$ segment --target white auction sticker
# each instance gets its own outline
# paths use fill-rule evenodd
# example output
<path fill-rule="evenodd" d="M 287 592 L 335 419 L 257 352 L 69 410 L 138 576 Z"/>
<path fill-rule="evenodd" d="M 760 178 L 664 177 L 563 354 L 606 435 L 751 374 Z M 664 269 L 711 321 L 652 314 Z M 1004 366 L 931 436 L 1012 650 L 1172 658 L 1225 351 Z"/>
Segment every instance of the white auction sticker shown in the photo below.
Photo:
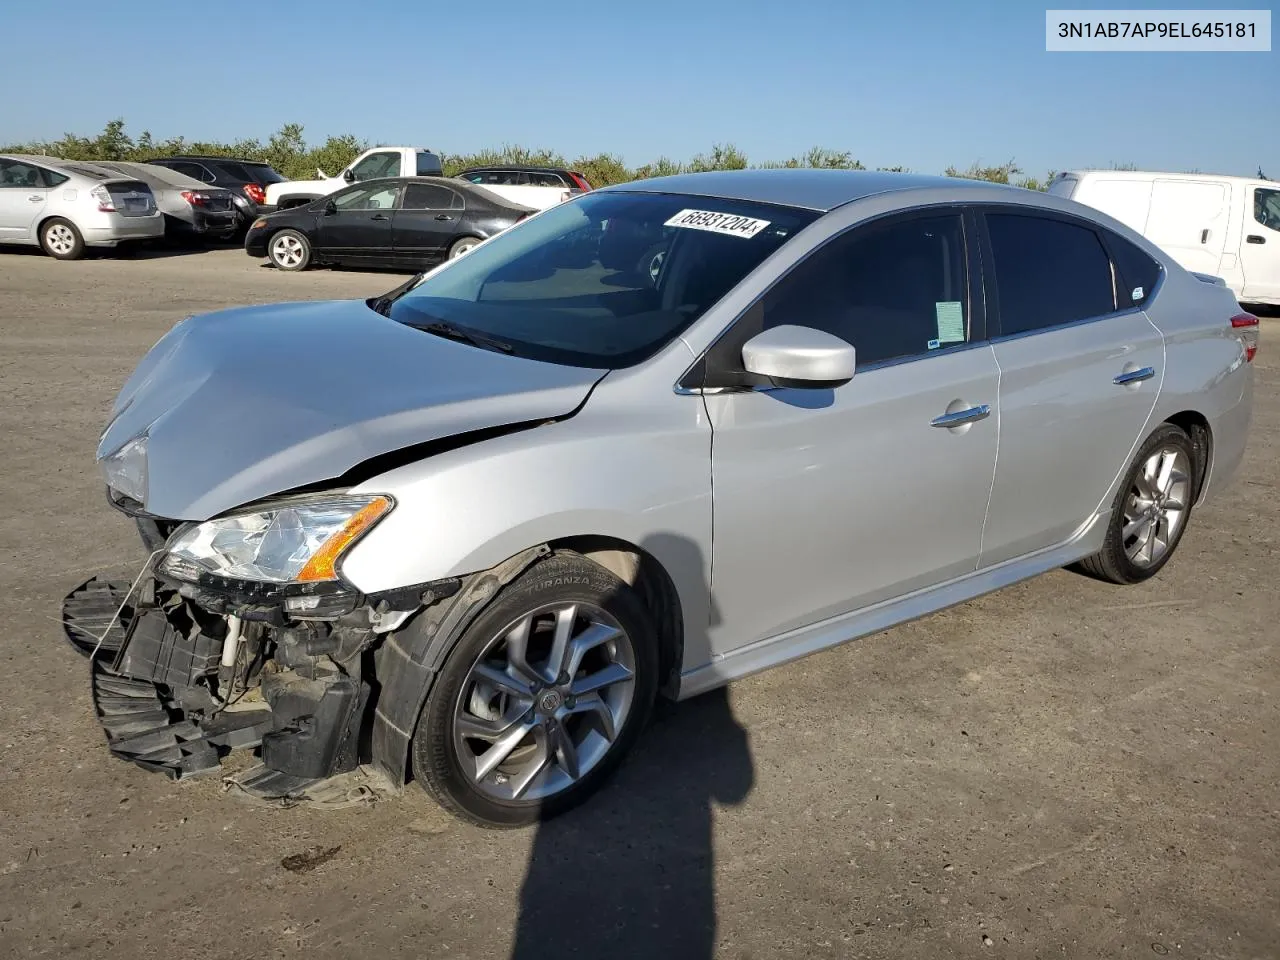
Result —
<path fill-rule="evenodd" d="M 665 222 L 665 226 L 702 230 L 750 239 L 770 224 L 771 222 L 754 218 L 717 212 L 692 209 L 684 209 Z"/>

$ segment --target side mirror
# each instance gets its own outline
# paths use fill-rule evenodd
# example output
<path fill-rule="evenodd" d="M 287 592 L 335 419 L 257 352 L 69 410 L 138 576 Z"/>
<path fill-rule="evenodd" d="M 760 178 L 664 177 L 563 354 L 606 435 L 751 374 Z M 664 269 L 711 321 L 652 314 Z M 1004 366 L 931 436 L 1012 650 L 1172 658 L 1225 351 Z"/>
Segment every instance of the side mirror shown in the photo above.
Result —
<path fill-rule="evenodd" d="M 351 183 L 355 181 L 356 177 L 353 170 L 348 169 L 343 172 L 342 177 L 346 182 Z"/>
<path fill-rule="evenodd" d="M 813 328 L 794 325 L 781 325 L 764 331 L 747 341 L 742 348 L 742 361 L 746 372 L 770 379 L 775 386 L 808 389 L 829 389 L 843 385 L 853 377 L 855 369 L 855 348 L 836 336 Z"/>
<path fill-rule="evenodd" d="M 323 208 L 323 211 L 326 216 L 335 214 L 337 209 L 336 204 L 332 199 L 325 201 Z"/>

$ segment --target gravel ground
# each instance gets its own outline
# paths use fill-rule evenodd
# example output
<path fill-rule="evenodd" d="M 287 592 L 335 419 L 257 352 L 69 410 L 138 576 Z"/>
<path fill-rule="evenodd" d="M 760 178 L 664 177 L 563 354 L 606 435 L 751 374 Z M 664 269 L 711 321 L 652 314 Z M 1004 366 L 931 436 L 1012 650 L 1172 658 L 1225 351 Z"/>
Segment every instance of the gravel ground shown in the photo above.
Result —
<path fill-rule="evenodd" d="M 99 570 L 130 574 L 144 556 L 134 531 L 105 504 L 92 453 L 111 398 L 142 354 L 171 323 L 194 311 L 274 300 L 375 295 L 399 283 L 397 275 L 318 271 L 292 276 L 264 268 L 234 249 L 169 256 L 132 254 L 67 264 L 24 252 L 0 254 L 0 479 L 7 494 L 0 529 L 0 957 L 455 957 L 947 957 L 1280 957 L 1280 593 L 1274 589 L 1280 448 L 1280 358 L 1264 328 L 1253 436 L 1245 467 L 1226 496 L 1197 512 L 1177 557 L 1153 583 L 1117 589 L 1062 571 L 758 677 L 665 711 L 612 786 L 583 810 L 536 831 L 491 833 L 453 822 L 416 790 L 371 808 L 333 812 L 262 809 L 222 793 L 216 780 L 175 784 L 111 758 L 91 714 L 85 664 L 59 638 L 59 598 Z"/>

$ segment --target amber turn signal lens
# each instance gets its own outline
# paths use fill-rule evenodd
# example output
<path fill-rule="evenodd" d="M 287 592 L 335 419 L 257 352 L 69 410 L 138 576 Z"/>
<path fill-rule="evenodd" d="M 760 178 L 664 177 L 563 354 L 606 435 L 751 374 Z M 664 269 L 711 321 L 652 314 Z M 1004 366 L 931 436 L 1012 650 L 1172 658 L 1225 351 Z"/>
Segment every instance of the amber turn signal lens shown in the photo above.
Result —
<path fill-rule="evenodd" d="M 329 537 L 313 555 L 297 576 L 297 580 L 303 582 L 326 581 L 336 579 L 336 563 L 345 550 L 390 508 L 391 502 L 387 497 L 377 497 L 351 517 L 342 529 Z"/>

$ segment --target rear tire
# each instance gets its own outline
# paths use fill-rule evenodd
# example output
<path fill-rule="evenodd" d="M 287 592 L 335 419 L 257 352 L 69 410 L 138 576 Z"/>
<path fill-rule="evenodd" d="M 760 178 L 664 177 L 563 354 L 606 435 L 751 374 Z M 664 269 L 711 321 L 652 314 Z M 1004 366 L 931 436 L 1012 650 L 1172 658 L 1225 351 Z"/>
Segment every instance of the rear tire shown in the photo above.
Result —
<path fill-rule="evenodd" d="M 463 255 L 481 243 L 480 239 L 472 237 L 464 237 L 454 242 L 450 247 L 448 253 L 448 259 L 451 260 Z"/>
<path fill-rule="evenodd" d="M 83 257 L 86 249 L 82 236 L 74 224 L 63 218 L 54 217 L 41 224 L 39 238 L 41 247 L 48 256 L 61 260 L 76 260 Z"/>
<path fill-rule="evenodd" d="M 1081 572 L 1102 580 L 1122 585 L 1139 583 L 1155 575 L 1173 555 L 1188 524 L 1197 491 L 1194 486 L 1199 472 L 1192 439 L 1179 427 L 1167 423 L 1161 425 L 1140 448 L 1124 477 L 1112 509 L 1103 546 L 1097 553 L 1077 564 Z"/>
<path fill-rule="evenodd" d="M 293 272 L 305 270 L 310 262 L 312 255 L 312 248 L 307 238 L 297 230 L 283 229 L 272 235 L 268 243 L 268 257 L 274 266 L 281 270 Z"/>
<path fill-rule="evenodd" d="M 601 787 L 634 745 L 651 712 L 657 689 L 657 634 L 646 608 L 634 591 L 605 568 L 575 553 L 559 553 L 537 564 L 507 586 L 471 623 L 445 661 L 420 713 L 412 743 L 412 770 L 418 782 L 451 814 L 487 827 L 513 827 L 550 819 L 580 804 Z"/>

